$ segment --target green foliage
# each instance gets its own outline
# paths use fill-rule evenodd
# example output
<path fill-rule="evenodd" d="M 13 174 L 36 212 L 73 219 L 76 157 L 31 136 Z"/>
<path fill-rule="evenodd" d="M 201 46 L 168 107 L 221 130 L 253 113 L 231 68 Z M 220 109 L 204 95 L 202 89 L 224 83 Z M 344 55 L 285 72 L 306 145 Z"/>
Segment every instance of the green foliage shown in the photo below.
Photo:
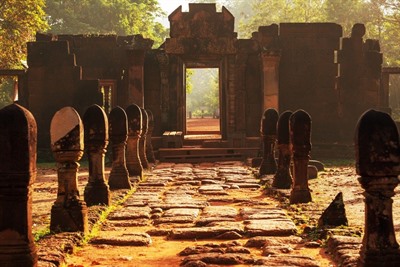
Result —
<path fill-rule="evenodd" d="M 68 1 L 60 0 L 47 0 L 47 5 L 46 10 L 50 27 L 50 32 L 57 34 L 112 34 L 123 35 L 142 34 L 145 38 L 149 38 L 155 41 L 156 46 L 161 45 L 168 33 L 161 23 L 156 21 L 156 18 L 165 15 L 161 9 L 157 0 L 72 0 Z"/>
<path fill-rule="evenodd" d="M 0 82 L 0 108 L 2 108 L 8 105 L 13 103 L 14 87 L 14 80 L 10 78 L 5 78 L 7 79 L 1 79 Z"/>
<path fill-rule="evenodd" d="M 400 29 L 400 1 L 396 0 L 275 0 L 271 1 L 253 0 L 248 1 L 252 8 L 251 12 L 247 11 L 248 14 L 253 14 L 250 18 L 242 13 L 235 11 L 235 5 L 229 5 L 233 14 L 241 14 L 235 18 L 239 23 L 239 36 L 249 38 L 252 32 L 257 31 L 259 26 L 269 25 L 273 23 L 292 22 L 333 22 L 342 25 L 343 29 L 343 36 L 350 36 L 352 26 L 356 23 L 361 23 L 365 24 L 367 31 L 365 38 L 379 39 L 381 46 L 381 50 L 384 54 L 384 65 L 400 65 L 400 36 L 398 33 Z"/>
<path fill-rule="evenodd" d="M 22 68 L 21 61 L 26 58 L 26 42 L 31 40 L 36 32 L 45 30 L 47 26 L 45 19 L 45 14 L 43 10 L 44 4 L 44 0 L 26 0 L 22 1 L 18 0 L 0 0 L 0 69 L 18 68 Z"/>
<path fill-rule="evenodd" d="M 191 87 L 190 92 L 187 87 L 186 95 L 187 111 L 192 113 L 194 117 L 208 116 L 212 116 L 218 113 L 219 103 L 219 82 L 218 69 L 212 68 L 208 68 L 204 69 L 187 69 L 186 77 L 190 72 L 190 83 Z M 188 80 L 186 83 L 188 84 Z"/>

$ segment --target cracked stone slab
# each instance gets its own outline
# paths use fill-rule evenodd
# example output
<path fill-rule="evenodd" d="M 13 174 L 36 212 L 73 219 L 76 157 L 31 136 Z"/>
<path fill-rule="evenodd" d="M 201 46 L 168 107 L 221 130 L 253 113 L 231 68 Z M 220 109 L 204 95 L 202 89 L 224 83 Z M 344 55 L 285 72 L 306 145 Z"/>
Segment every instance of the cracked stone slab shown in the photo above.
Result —
<path fill-rule="evenodd" d="M 244 221 L 245 225 L 245 229 L 246 235 L 251 236 L 288 236 L 292 235 L 296 233 L 296 226 L 291 220 L 287 219 L 269 219 L 267 220 L 252 220 Z"/>
<path fill-rule="evenodd" d="M 234 222 L 235 220 L 235 218 L 225 217 L 201 217 L 195 222 L 196 226 L 206 226 L 212 223 L 217 222 Z"/>
<path fill-rule="evenodd" d="M 91 239 L 90 243 L 93 244 L 102 245 L 123 246 L 147 246 L 151 245 L 152 241 L 151 236 L 146 233 L 132 233 L 121 236 L 113 237 L 104 238 L 106 237 L 96 237 L 92 239 Z"/>
<path fill-rule="evenodd" d="M 302 242 L 302 238 L 297 236 L 291 235 L 293 236 L 286 236 L 282 237 L 278 236 L 256 236 L 249 239 L 244 246 L 247 247 L 252 247 L 261 248 L 265 246 L 276 246 L 282 244 L 287 244 L 296 245 L 301 243 Z"/>
<path fill-rule="evenodd" d="M 180 265 L 186 266 L 190 266 L 191 265 L 187 265 L 191 262 L 202 262 L 206 264 L 225 265 L 230 265 L 249 264 L 253 264 L 255 261 L 254 257 L 250 255 L 246 254 L 238 253 L 204 253 L 200 254 L 196 254 L 187 256 L 182 260 L 182 264 Z"/>
<path fill-rule="evenodd" d="M 248 251 L 248 249 L 241 246 L 238 242 L 234 241 L 233 242 L 217 244 L 218 243 L 210 243 L 202 245 L 191 246 L 187 247 L 179 253 L 177 254 L 181 256 L 186 256 L 204 253 L 234 253 L 251 254 L 249 249 Z"/>
<path fill-rule="evenodd" d="M 110 214 L 108 218 L 110 220 L 123 220 L 142 219 L 150 219 L 151 215 L 150 214 L 152 210 L 148 207 L 126 207 L 121 209 Z"/>
<path fill-rule="evenodd" d="M 168 182 L 153 182 L 145 181 L 147 182 L 140 183 L 140 187 L 164 187 L 166 186 Z"/>
<path fill-rule="evenodd" d="M 304 267 L 319 267 L 319 265 L 313 258 L 305 256 L 290 255 L 284 254 L 285 255 L 270 256 L 260 259 L 257 260 L 253 263 L 256 265 L 267 266 L 272 267 L 276 266 L 283 267 L 281 266 Z"/>
<path fill-rule="evenodd" d="M 287 214 L 283 211 L 278 209 L 264 208 L 245 207 L 240 209 L 240 213 L 244 220 L 261 219 L 288 219 L 288 218 Z"/>
<path fill-rule="evenodd" d="M 200 209 L 182 208 L 174 208 L 167 210 L 163 213 L 163 217 L 170 217 L 181 216 L 185 216 L 192 217 L 193 219 L 197 217 L 199 215 L 200 211 Z"/>
<path fill-rule="evenodd" d="M 222 185 L 212 184 L 214 185 L 203 185 L 199 187 L 198 191 L 202 194 L 220 195 L 228 195 L 228 193 L 224 190 L 224 186 Z M 229 187 L 228 185 L 227 187 Z"/>
<path fill-rule="evenodd" d="M 106 225 L 101 229 L 106 230 L 107 230 L 111 228 L 120 227 L 131 227 L 146 226 L 151 224 L 151 220 L 147 219 L 136 219 L 134 220 L 125 220 L 117 221 L 119 220 L 112 221 L 108 221 Z"/>
<path fill-rule="evenodd" d="M 154 220 L 154 224 L 156 225 L 163 224 L 178 224 L 193 223 L 195 217 L 191 216 L 176 216 L 172 217 L 162 217 Z"/>
<path fill-rule="evenodd" d="M 331 253 L 335 261 L 341 265 L 346 266 L 356 266 L 360 255 L 359 251 L 360 251 L 362 241 L 360 237 L 354 237 L 334 235 L 328 239 L 327 244 L 328 251 Z"/>
<path fill-rule="evenodd" d="M 204 208 L 202 213 L 201 216 L 208 217 L 227 217 L 234 218 L 238 215 L 238 211 L 236 208 L 227 206 L 209 206 Z"/>
<path fill-rule="evenodd" d="M 227 232 L 233 231 L 239 234 L 243 234 L 243 225 L 236 223 L 220 225 L 202 227 L 176 228 L 171 231 L 169 238 L 175 240 L 180 240 L 178 239 L 184 240 L 203 239 L 214 238 L 223 234 Z"/>

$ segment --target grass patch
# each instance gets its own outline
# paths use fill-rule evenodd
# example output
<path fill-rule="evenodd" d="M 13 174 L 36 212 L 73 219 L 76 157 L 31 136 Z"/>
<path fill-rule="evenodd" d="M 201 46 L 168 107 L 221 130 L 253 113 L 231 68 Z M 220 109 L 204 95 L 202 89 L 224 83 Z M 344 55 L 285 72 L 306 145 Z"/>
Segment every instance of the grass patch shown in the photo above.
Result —
<path fill-rule="evenodd" d="M 91 239 L 99 235 L 100 230 L 101 232 L 101 227 L 102 225 L 106 220 L 109 214 L 114 211 L 120 206 L 136 191 L 136 186 L 129 191 L 127 193 L 124 197 L 120 199 L 113 204 L 109 206 L 104 210 L 101 212 L 97 221 L 92 227 L 89 233 L 85 235 L 82 241 L 82 245 L 87 245 Z"/>
<path fill-rule="evenodd" d="M 35 232 L 33 235 L 34 237 L 34 241 L 36 242 L 40 240 L 42 238 L 46 236 L 51 234 L 51 230 L 50 232 L 49 226 L 47 227 Z"/>

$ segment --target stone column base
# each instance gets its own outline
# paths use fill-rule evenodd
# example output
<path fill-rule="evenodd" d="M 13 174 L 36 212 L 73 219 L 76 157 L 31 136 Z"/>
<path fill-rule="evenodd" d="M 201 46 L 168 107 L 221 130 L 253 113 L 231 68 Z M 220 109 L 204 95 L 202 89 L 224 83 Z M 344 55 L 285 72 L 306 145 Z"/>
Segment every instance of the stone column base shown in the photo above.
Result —
<path fill-rule="evenodd" d="M 120 189 L 131 189 L 131 184 L 129 180 L 129 174 L 127 170 L 127 169 L 122 167 L 117 169 L 115 168 L 111 170 L 108 182 L 109 187 L 111 190 Z"/>
<path fill-rule="evenodd" d="M 92 183 L 88 183 L 84 191 L 84 199 L 86 203 L 87 206 L 102 205 L 107 205 L 107 207 L 110 203 L 110 195 L 109 186 L 105 184 L 101 183 L 101 184 Z"/>
<path fill-rule="evenodd" d="M 305 203 L 311 202 L 312 200 L 311 194 L 309 190 L 307 189 L 292 189 L 290 196 L 290 204 Z"/>
<path fill-rule="evenodd" d="M 66 205 L 60 205 L 56 203 L 52 206 L 51 215 L 50 230 L 54 232 L 78 232 L 76 231 L 87 232 L 88 230 L 88 226 L 87 207 L 84 201 L 74 200 L 76 201 L 71 201 Z"/>
<path fill-rule="evenodd" d="M 282 172 L 278 170 L 278 171 L 274 177 L 274 179 L 272 185 L 274 187 L 278 189 L 290 189 L 292 184 L 292 179 L 289 173 L 287 172 Z"/>
<path fill-rule="evenodd" d="M 391 267 L 395 267 L 400 266 L 400 250 L 398 249 L 391 249 L 385 248 L 381 250 L 383 251 L 371 251 L 365 252 L 361 248 L 359 263 L 358 261 L 358 266 L 361 267 L 373 267 L 380 266 Z"/>
<path fill-rule="evenodd" d="M 4 244 L 0 240 L 0 266 L 9 266 L 24 267 L 26 266 L 33 267 L 37 266 L 37 261 L 38 259 L 37 252 L 33 243 L 31 244 L 21 241 L 19 245 L 13 242 L 12 246 L 7 240 L 1 240 L 8 242 Z M 8 231 L 12 234 L 12 230 L 6 230 L 2 232 L 4 233 Z"/>

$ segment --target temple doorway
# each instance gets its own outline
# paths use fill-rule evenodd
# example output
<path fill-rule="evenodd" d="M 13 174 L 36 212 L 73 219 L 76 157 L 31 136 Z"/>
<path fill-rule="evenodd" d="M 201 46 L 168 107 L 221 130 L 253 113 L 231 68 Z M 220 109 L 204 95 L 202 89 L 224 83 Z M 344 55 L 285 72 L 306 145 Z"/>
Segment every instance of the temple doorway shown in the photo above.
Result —
<path fill-rule="evenodd" d="M 185 96 L 186 106 L 186 134 L 185 138 L 205 138 L 219 139 L 221 138 L 220 101 L 221 97 L 220 96 L 220 73 L 219 68 L 186 68 Z"/>

